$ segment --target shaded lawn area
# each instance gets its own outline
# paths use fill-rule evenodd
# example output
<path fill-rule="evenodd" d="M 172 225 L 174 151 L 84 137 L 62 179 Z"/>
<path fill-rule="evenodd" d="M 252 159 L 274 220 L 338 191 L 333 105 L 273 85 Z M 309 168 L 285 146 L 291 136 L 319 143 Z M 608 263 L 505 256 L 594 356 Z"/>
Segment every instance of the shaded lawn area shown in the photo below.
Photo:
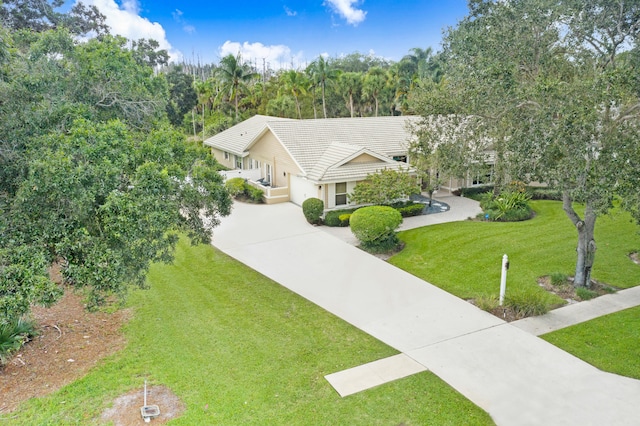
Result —
<path fill-rule="evenodd" d="M 210 424 L 241 425 L 336 425 L 425 425 L 482 425 L 494 424 L 487 414 L 428 371 L 342 399 L 324 379 L 324 375 L 393 355 L 396 351 L 261 275 L 209 246 L 192 247 L 183 238 L 179 244 L 174 265 L 153 265 L 149 275 L 150 290 L 134 292 L 129 300 L 136 316 L 125 328 L 129 344 L 125 350 L 101 363 L 85 377 L 47 397 L 30 400 L 4 421 L 8 424 L 85 424 L 97 421 L 101 413 L 118 396 L 132 389 L 140 389 L 146 377 L 151 385 L 166 385 L 186 404 L 186 412 L 170 424 L 179 425 Z"/>
<path fill-rule="evenodd" d="M 633 378 L 640 379 L 640 307 L 635 307 L 611 314 L 541 336 L 545 340 L 602 370 Z"/>
<path fill-rule="evenodd" d="M 536 212 L 536 217 L 528 221 L 508 223 L 469 221 L 440 224 L 401 232 L 400 237 L 406 244 L 405 248 L 388 261 L 393 264 L 463 299 L 470 299 L 482 296 L 499 296 L 502 255 L 508 254 L 510 262 L 507 284 L 507 293 L 520 290 L 543 291 L 537 284 L 538 277 L 558 272 L 573 276 L 575 269 L 577 232 L 562 209 L 561 203 L 556 201 L 532 201 L 531 205 Z M 639 228 L 627 213 L 616 208 L 611 215 L 600 217 L 596 223 L 595 237 L 598 249 L 592 274 L 592 278 L 618 288 L 629 288 L 640 284 L 640 267 L 629 260 L 628 253 L 640 250 Z"/>

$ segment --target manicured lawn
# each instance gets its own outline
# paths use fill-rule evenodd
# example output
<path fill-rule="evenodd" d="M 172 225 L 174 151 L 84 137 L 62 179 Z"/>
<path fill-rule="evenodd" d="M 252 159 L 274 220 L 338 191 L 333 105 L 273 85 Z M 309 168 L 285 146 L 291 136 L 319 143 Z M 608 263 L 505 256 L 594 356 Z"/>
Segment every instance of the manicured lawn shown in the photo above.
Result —
<path fill-rule="evenodd" d="M 171 424 L 196 425 L 213 424 L 236 425 L 398 425 L 476 425 L 493 424 L 489 416 L 431 373 L 423 373 L 341 399 L 323 377 L 328 374 L 395 354 L 394 350 L 209 246 L 190 247 L 183 239 L 179 244 L 175 265 L 155 265 L 149 274 L 150 290 L 134 292 L 130 300 L 136 316 L 125 328 L 129 343 L 125 350 L 101 363 L 86 376 L 48 397 L 31 400 L 23 405 L 6 424 L 86 424 L 95 421 L 114 398 L 132 389 L 140 389 L 146 377 L 152 385 L 162 384 L 170 388 L 187 406 L 186 412 Z"/>
<path fill-rule="evenodd" d="M 634 378 L 640 379 L 640 307 L 636 307 L 605 316 L 544 335 L 542 338 L 564 350 L 597 367 L 602 370 Z"/>
<path fill-rule="evenodd" d="M 459 297 L 467 299 L 499 294 L 502 254 L 509 255 L 510 267 L 508 272 L 507 293 L 515 291 L 544 291 L 537 286 L 537 277 L 557 272 L 573 275 L 575 268 L 577 233 L 563 211 L 560 201 L 533 201 L 532 205 L 536 212 L 536 217 L 528 221 L 512 223 L 479 222 L 469 221 L 442 224 L 400 232 L 400 238 L 407 243 L 404 250 L 390 259 L 391 263 Z M 596 225 L 596 240 L 598 247 L 592 277 L 620 289 L 640 285 L 640 267 L 627 258 L 629 253 L 640 250 L 640 228 L 632 221 L 629 215 L 616 209 L 613 214 L 599 218 Z"/>

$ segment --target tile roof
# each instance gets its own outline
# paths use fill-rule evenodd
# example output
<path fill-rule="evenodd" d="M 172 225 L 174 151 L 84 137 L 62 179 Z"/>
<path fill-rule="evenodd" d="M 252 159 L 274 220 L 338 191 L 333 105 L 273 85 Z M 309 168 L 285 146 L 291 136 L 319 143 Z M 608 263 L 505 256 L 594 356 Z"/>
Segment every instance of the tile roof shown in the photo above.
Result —
<path fill-rule="evenodd" d="M 419 117 L 409 116 L 396 116 L 353 118 L 316 119 L 300 120 L 261 116 L 255 116 L 239 124 L 206 140 L 204 144 L 238 155 L 246 156 L 253 145 L 267 128 L 274 134 L 309 179 L 318 181 L 358 179 L 383 168 L 397 168 L 408 165 L 391 160 L 394 155 L 407 155 L 409 141 L 413 137 L 408 125 L 418 123 Z M 366 153 L 381 160 L 381 162 L 344 164 L 345 160 L 362 154 Z"/>
<path fill-rule="evenodd" d="M 299 120 L 259 115 L 256 115 L 248 119 L 207 139 L 204 142 L 205 145 L 217 148 L 235 155 L 242 156 L 248 155 L 247 148 L 254 141 L 256 137 L 260 135 L 265 128 L 267 122 L 274 121 L 297 121 Z"/>

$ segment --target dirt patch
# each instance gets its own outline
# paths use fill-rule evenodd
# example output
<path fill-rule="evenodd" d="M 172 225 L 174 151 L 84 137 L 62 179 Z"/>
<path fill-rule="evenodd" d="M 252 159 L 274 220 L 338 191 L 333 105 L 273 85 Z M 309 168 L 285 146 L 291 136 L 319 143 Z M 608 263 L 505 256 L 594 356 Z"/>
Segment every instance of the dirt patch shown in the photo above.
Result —
<path fill-rule="evenodd" d="M 115 399 L 112 406 L 104 411 L 100 417 L 103 422 L 112 422 L 114 426 L 125 426 L 144 425 L 145 423 L 141 414 L 141 408 L 144 404 L 144 389 L 132 391 Z M 155 386 L 147 388 L 147 405 L 157 405 L 160 411 L 160 415 L 152 419 L 152 424 L 163 424 L 174 418 L 178 417 L 183 413 L 185 408 L 183 403 L 179 399 L 171 390 L 163 386 Z"/>
<path fill-rule="evenodd" d="M 595 280 L 591 280 L 591 284 L 588 290 L 591 294 L 589 298 L 585 299 L 581 298 L 573 284 L 573 277 L 568 277 L 566 281 L 560 284 L 552 284 L 550 276 L 543 276 L 538 279 L 538 285 L 545 289 L 547 291 L 554 294 L 563 299 L 569 304 L 576 303 L 604 295 L 616 292 L 618 289 L 604 283 L 599 282 Z"/>
<path fill-rule="evenodd" d="M 39 397 L 51 393 L 83 376 L 101 359 L 116 352 L 125 346 L 126 340 L 120 330 L 122 326 L 131 316 L 131 310 L 121 310 L 111 313 L 99 312 L 91 313 L 86 310 L 81 297 L 69 289 L 58 303 L 50 308 L 35 307 L 31 313 L 38 325 L 39 334 L 23 347 L 0 372 L 0 414 L 15 410 L 19 403 L 33 397 Z"/>
<path fill-rule="evenodd" d="M 640 256 L 638 252 L 634 252 L 629 254 L 629 257 L 635 264 L 640 265 Z"/>

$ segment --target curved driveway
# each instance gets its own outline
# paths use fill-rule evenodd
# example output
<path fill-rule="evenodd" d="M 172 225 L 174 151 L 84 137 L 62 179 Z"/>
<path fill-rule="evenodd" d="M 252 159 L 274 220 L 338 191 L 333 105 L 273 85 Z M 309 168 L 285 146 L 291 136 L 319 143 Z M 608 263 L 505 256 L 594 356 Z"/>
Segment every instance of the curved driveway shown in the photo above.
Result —
<path fill-rule="evenodd" d="M 407 355 L 437 375 L 490 414 L 498 425 L 636 425 L 640 423 L 640 381 L 603 372 L 552 345 L 477 308 L 472 305 L 345 242 L 351 237 L 345 234 L 323 232 L 327 228 L 310 226 L 305 220 L 299 207 L 288 203 L 267 206 L 235 203 L 233 211 L 215 231 L 213 245 L 245 264 Z M 450 212 L 422 217 L 422 222 L 460 220 L 473 215 L 477 205 L 453 205 Z"/>

